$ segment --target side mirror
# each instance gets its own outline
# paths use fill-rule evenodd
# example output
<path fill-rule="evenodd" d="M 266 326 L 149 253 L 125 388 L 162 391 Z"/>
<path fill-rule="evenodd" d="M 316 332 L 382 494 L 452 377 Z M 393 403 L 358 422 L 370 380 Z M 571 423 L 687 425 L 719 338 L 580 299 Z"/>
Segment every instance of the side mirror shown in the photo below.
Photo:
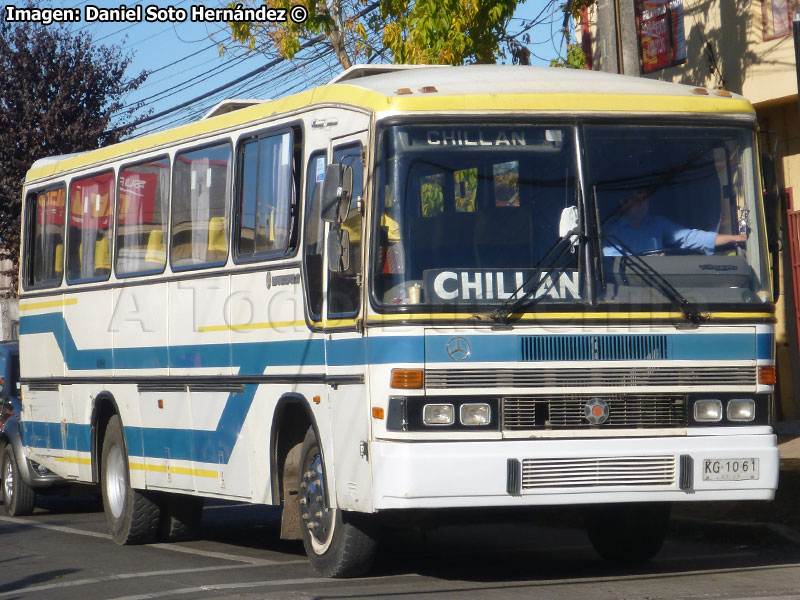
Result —
<path fill-rule="evenodd" d="M 349 211 L 353 185 L 353 172 L 352 167 L 339 164 L 329 164 L 326 169 L 322 190 L 322 208 L 321 212 L 322 218 L 325 222 L 338 223 L 344 222 L 347 218 Z"/>
<path fill-rule="evenodd" d="M 779 242 L 780 204 L 780 193 L 778 183 L 777 171 L 772 157 L 765 153 L 761 153 L 761 160 L 762 179 L 763 189 L 763 198 L 769 250 L 774 251 L 778 249 Z"/>
<path fill-rule="evenodd" d="M 349 231 L 341 228 L 333 228 L 329 231 L 327 250 L 329 270 L 332 272 L 345 273 L 349 271 L 350 267 L 350 238 Z"/>

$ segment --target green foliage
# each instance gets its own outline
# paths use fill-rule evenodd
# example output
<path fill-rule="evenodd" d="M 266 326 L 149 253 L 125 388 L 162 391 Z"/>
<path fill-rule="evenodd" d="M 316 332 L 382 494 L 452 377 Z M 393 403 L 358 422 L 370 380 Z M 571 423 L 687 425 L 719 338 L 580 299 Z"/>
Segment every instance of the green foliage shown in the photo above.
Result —
<path fill-rule="evenodd" d="M 423 183 L 420 190 L 421 196 L 421 203 L 422 215 L 426 217 L 430 217 L 443 212 L 443 193 L 441 185 L 436 183 Z"/>
<path fill-rule="evenodd" d="M 490 2 L 470 0 L 386 0 L 381 3 L 381 17 L 383 21 L 383 44 L 392 51 L 394 62 L 416 64 L 445 64 L 458 65 L 466 62 L 483 63 L 494 63 L 498 59 L 500 43 L 505 37 L 506 27 L 517 6 L 517 0 L 494 0 Z"/>
<path fill-rule="evenodd" d="M 144 72 L 132 79 L 125 78 L 125 71 L 130 61 L 117 47 L 93 46 L 87 33 L 73 34 L 63 27 L 38 25 L 33 23 L 12 23 L 0 21 L 0 233 L 0 259 L 9 258 L 15 264 L 8 274 L 16 281 L 20 236 L 21 192 L 25 174 L 35 160 L 47 156 L 90 150 L 117 141 L 124 131 L 106 134 L 112 114 L 121 111 L 123 95 L 138 88 L 148 75 Z M 130 122 L 139 106 L 133 106 L 126 111 L 120 125 Z"/>
<path fill-rule="evenodd" d="M 566 58 L 562 57 L 551 60 L 550 67 L 557 67 L 577 69 L 582 69 L 586 68 L 587 56 L 581 47 L 575 44 L 570 43 L 568 46 Z"/>
<path fill-rule="evenodd" d="M 385 50 L 390 50 L 394 63 L 437 64 L 492 63 L 498 59 L 501 42 L 507 42 L 514 58 L 518 59 L 518 45 L 507 37 L 506 28 L 520 0 L 376 0 L 372 4 L 359 0 L 331 0 L 327 3 L 310 0 L 262 0 L 270 7 L 290 9 L 292 5 L 301 4 L 309 10 L 306 22 L 265 23 L 243 22 L 229 23 L 233 40 L 263 52 L 289 59 L 293 58 L 303 43 L 322 35 L 332 46 L 342 67 L 346 68 L 355 62 L 383 58 Z M 258 6 L 261 0 L 245 0 L 245 5 Z M 231 8 L 243 2 L 232 0 L 227 6 Z"/>

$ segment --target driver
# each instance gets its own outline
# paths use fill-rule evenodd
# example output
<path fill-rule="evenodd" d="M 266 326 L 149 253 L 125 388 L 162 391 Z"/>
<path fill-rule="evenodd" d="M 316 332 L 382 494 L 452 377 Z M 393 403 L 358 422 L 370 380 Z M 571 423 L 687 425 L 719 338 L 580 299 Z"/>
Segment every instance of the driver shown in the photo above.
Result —
<path fill-rule="evenodd" d="M 621 216 L 603 232 L 614 237 L 610 240 L 605 237 L 603 250 L 604 256 L 621 256 L 621 252 L 610 243 L 616 238 L 635 254 L 643 254 L 673 247 L 701 251 L 711 255 L 715 248 L 733 243 L 746 241 L 746 234 L 725 234 L 683 227 L 664 217 L 656 215 L 649 215 L 649 196 L 647 190 L 639 189 L 632 193 L 620 203 Z"/>

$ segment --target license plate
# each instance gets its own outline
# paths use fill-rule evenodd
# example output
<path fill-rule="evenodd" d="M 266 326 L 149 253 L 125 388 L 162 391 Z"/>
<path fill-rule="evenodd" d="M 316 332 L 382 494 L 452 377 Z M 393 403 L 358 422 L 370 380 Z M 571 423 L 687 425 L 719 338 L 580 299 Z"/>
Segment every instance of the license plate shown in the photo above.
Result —
<path fill-rule="evenodd" d="M 705 459 L 703 469 L 703 480 L 710 481 L 728 481 L 755 480 L 759 479 L 759 458 L 736 458 L 734 459 Z"/>

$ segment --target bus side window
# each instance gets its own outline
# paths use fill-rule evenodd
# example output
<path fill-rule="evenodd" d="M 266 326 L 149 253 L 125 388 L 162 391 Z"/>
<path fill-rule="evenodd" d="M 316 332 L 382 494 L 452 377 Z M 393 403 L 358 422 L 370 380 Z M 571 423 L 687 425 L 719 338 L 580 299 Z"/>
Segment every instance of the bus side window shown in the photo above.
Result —
<path fill-rule="evenodd" d="M 159 273 L 163 271 L 166 263 L 166 243 L 169 195 L 170 166 L 168 158 L 164 157 L 137 164 L 123 167 L 118 178 L 118 200 L 116 242 L 116 272 L 119 277 L 145 273 Z"/>
<path fill-rule="evenodd" d="M 349 268 L 344 272 L 329 271 L 328 290 L 328 315 L 332 317 L 352 317 L 358 313 L 359 301 L 359 287 L 357 281 L 357 276 L 361 271 L 361 246 L 362 216 L 358 208 L 358 201 L 363 195 L 363 166 L 360 159 L 361 153 L 361 145 L 337 149 L 334 154 L 334 162 L 351 166 L 353 170 L 353 185 L 350 209 L 347 219 L 338 226 L 349 233 Z"/>
<path fill-rule="evenodd" d="M 324 223 L 321 218 L 321 199 L 320 195 L 324 178 L 326 159 L 325 153 L 316 153 L 309 160 L 306 176 L 306 204 L 304 257 L 306 293 L 308 298 L 309 314 L 311 319 L 317 321 L 321 319 L 322 311 L 323 287 Z"/>
<path fill-rule="evenodd" d="M 98 175 L 73 180 L 70 186 L 70 204 L 67 246 L 68 250 L 67 265 L 67 282 L 108 280 L 111 268 L 111 207 L 113 203 L 114 187 L 114 172 L 107 172 Z"/>
<path fill-rule="evenodd" d="M 284 132 L 280 134 L 264 135 L 246 140 L 240 151 L 241 177 L 237 202 L 238 222 L 236 237 L 236 255 L 239 259 L 250 260 L 272 256 L 285 256 L 289 250 L 292 224 L 291 211 L 294 189 L 292 174 L 292 133 Z"/>
<path fill-rule="evenodd" d="M 171 263 L 174 268 L 187 268 L 225 264 L 227 256 L 227 219 L 230 196 L 231 164 L 231 145 L 226 143 L 187 152 L 177 155 L 174 163 L 173 188 Z"/>
<path fill-rule="evenodd" d="M 57 287 L 61 282 L 63 270 L 64 256 L 65 189 L 62 187 L 29 195 L 27 215 L 30 246 L 27 251 L 27 272 L 25 284 L 32 287 Z"/>

